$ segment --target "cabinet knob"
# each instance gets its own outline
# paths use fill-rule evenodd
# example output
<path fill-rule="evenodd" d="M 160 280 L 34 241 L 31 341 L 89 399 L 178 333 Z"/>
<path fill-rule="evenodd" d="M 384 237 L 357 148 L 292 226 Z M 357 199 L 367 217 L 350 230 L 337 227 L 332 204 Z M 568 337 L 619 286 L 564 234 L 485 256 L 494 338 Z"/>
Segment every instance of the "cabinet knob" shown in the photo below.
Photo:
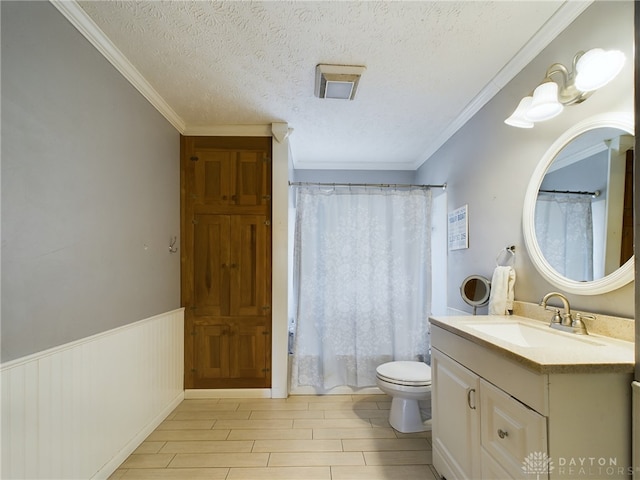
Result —
<path fill-rule="evenodd" d="M 497 433 L 498 433 L 499 438 L 503 439 L 508 436 L 508 432 L 501 430 L 503 429 L 498 429 Z"/>

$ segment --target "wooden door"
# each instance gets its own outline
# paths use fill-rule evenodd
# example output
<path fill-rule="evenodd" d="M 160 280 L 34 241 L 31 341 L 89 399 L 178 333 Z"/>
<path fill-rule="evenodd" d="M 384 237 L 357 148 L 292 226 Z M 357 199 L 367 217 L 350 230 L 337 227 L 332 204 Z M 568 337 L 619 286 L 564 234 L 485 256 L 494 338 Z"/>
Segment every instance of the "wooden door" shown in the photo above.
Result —
<path fill-rule="evenodd" d="M 248 318 L 227 319 L 226 323 L 212 324 L 201 322 L 195 326 L 195 353 L 194 384 L 195 388 L 242 388 L 265 387 L 270 379 L 270 348 L 271 336 L 267 323 L 258 319 Z"/>
<path fill-rule="evenodd" d="M 270 159 L 264 151 L 223 150 L 210 148 L 197 148 L 188 159 L 194 163 L 195 175 L 195 198 L 196 202 L 203 205 L 234 206 L 268 206 L 270 202 L 270 190 L 271 176 Z"/>
<path fill-rule="evenodd" d="M 270 388 L 271 336 L 271 163 L 271 138 L 182 137 L 181 164 L 181 207 L 182 241 L 181 273 L 182 301 L 185 308 L 185 388 Z"/>
<path fill-rule="evenodd" d="M 270 283 L 267 273 L 269 267 L 270 247 L 268 240 L 268 218 L 263 215 L 212 215 L 200 214 L 194 216 L 194 256 L 198 261 L 194 263 L 194 303 L 196 315 L 219 316 L 263 316 L 270 307 L 268 300 Z"/>

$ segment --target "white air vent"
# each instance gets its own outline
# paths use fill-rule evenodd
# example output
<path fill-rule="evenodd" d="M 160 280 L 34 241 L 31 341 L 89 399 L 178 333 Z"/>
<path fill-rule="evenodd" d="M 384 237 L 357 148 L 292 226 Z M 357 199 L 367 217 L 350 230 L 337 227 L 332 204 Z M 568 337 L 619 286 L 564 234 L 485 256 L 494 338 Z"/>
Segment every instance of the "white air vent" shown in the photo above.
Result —
<path fill-rule="evenodd" d="M 315 95 L 320 98 L 329 98 L 349 100 L 353 100 L 355 96 L 360 77 L 366 68 L 362 66 L 329 65 L 319 64 L 316 69 Z"/>

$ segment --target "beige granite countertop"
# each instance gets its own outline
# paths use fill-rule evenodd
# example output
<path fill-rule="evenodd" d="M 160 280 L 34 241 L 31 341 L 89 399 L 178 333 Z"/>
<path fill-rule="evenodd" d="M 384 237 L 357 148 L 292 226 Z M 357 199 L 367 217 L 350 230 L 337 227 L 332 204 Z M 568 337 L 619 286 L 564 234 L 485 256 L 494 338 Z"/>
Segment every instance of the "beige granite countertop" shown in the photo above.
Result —
<path fill-rule="evenodd" d="M 430 323 L 476 344 L 487 348 L 517 362 L 526 367 L 539 373 L 602 373 L 607 372 L 632 373 L 634 369 L 634 343 L 600 335 L 578 336 L 584 339 L 575 339 L 575 334 L 550 329 L 547 323 L 515 315 L 479 315 L 477 316 L 438 316 L 430 317 Z M 497 322 L 514 322 L 528 325 L 567 338 L 567 342 L 561 346 L 540 346 L 532 347 L 518 345 L 477 330 L 472 325 L 491 324 Z"/>

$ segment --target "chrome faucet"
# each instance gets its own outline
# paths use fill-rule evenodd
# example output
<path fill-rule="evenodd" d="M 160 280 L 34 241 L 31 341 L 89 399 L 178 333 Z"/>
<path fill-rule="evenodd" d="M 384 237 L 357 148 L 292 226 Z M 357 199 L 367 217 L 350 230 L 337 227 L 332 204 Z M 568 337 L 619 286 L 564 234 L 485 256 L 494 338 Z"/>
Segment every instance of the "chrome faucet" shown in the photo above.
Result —
<path fill-rule="evenodd" d="M 549 326 L 556 329 L 577 334 L 588 334 L 581 314 L 577 314 L 575 319 L 573 318 L 567 297 L 558 292 L 550 292 L 543 297 L 540 303 L 540 306 L 546 309 L 550 309 L 547 305 L 548 300 L 552 297 L 558 297 L 562 301 L 564 309 L 564 314 L 560 315 L 559 309 L 555 307 L 551 307 L 555 312 Z"/>

